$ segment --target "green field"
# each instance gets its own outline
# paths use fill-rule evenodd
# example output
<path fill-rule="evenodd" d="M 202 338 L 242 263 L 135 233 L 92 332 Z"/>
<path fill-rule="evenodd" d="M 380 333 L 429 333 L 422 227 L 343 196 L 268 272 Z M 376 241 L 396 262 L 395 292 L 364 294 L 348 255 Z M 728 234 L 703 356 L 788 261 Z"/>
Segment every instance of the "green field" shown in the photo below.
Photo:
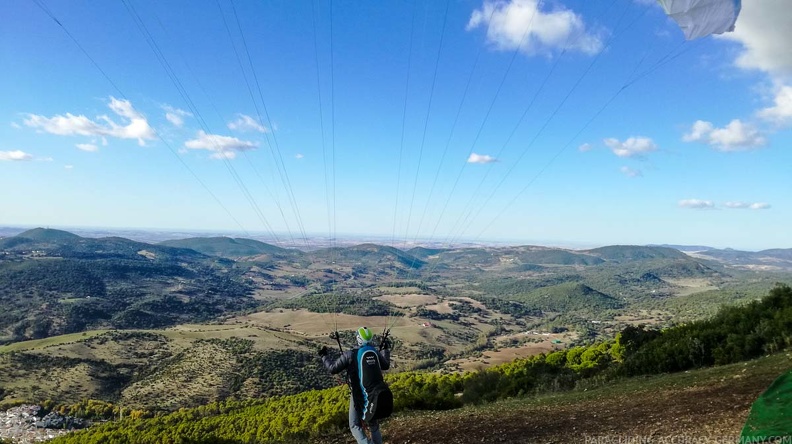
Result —
<path fill-rule="evenodd" d="M 75 333 L 34 340 L 23 341 L 1 346 L 0 347 L 0 353 L 28 350 L 41 349 L 53 346 L 76 342 L 108 332 L 109 330 L 101 329 L 103 330 L 91 330 L 79 333 Z"/>

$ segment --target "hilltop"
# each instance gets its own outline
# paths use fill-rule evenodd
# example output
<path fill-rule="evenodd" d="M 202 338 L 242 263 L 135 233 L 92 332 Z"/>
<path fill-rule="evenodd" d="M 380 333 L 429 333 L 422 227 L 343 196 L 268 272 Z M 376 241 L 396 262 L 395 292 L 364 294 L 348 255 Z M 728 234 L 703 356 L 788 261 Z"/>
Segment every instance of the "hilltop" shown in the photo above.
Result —
<path fill-rule="evenodd" d="M 40 244 L 48 244 L 62 242 L 66 242 L 81 239 L 81 237 L 69 232 L 59 230 L 40 228 L 28 230 L 8 238 L 0 238 L 0 250 L 18 248 L 24 246 L 32 246 Z"/>
<path fill-rule="evenodd" d="M 516 295 L 513 299 L 532 307 L 538 308 L 544 311 L 548 311 L 564 313 L 574 313 L 582 310 L 586 311 L 599 312 L 610 309 L 624 308 L 625 302 L 596 290 L 582 283 L 569 282 L 553 286 L 543 287 L 521 295 Z"/>
<path fill-rule="evenodd" d="M 159 245 L 193 250 L 209 256 L 217 256 L 229 258 L 239 258 L 248 256 L 265 255 L 270 255 L 283 258 L 299 254 L 298 250 L 290 250 L 262 242 L 250 239 L 223 237 L 203 237 L 163 241 Z"/>
<path fill-rule="evenodd" d="M 255 306 L 251 288 L 240 276 L 232 261 L 219 260 L 199 253 L 194 250 L 153 245 L 116 237 L 102 238 L 85 238 L 57 230 L 34 229 L 0 241 L 0 300 L 5 308 L 0 318 L 0 343 L 45 337 L 102 327 L 123 328 L 144 328 L 161 327 L 189 321 L 206 321 L 230 311 L 234 312 Z"/>
<path fill-rule="evenodd" d="M 78 239 L 81 237 L 67 231 L 45 228 L 36 228 L 25 231 L 15 236 L 15 237 L 28 239 L 41 242 L 55 242 Z"/>
<path fill-rule="evenodd" d="M 683 252 L 672 248 L 662 247 L 628 246 L 630 245 L 619 245 L 615 246 L 609 246 L 588 250 L 587 253 L 595 255 L 605 260 L 616 262 L 638 261 L 658 259 L 683 259 L 687 257 Z"/>
<path fill-rule="evenodd" d="M 405 271 L 420 268 L 426 265 L 425 261 L 402 250 L 393 247 L 367 243 L 343 248 L 339 247 L 322 249 L 311 252 L 310 256 L 312 260 L 329 262 L 333 263 L 350 264 L 367 268 L 378 267 L 380 273 L 401 270 Z"/>
<path fill-rule="evenodd" d="M 701 251 L 696 252 L 694 256 L 717 261 L 734 266 L 750 269 L 785 270 L 792 269 L 792 249 L 771 249 L 754 252 L 727 249 L 722 250 L 714 249 Z"/>

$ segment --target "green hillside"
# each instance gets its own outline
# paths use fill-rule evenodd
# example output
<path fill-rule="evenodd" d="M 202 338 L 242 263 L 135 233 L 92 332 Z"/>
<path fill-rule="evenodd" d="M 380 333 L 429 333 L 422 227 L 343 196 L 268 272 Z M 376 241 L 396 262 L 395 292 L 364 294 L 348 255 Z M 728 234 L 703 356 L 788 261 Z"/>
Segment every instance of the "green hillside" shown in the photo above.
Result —
<path fill-rule="evenodd" d="M 171 411 L 227 399 L 258 399 L 330 387 L 335 384 L 316 359 L 313 343 L 292 341 L 288 350 L 272 350 L 255 347 L 260 337 L 263 344 L 278 340 L 277 336 L 259 331 L 254 338 L 232 337 L 200 339 L 185 337 L 184 331 L 147 331 L 127 330 L 93 332 L 89 335 L 70 335 L 22 344 L 29 348 L 0 347 L 0 385 L 5 389 L 0 395 L 0 403 L 23 399 L 55 399 L 62 403 L 73 403 L 89 398 L 122 403 L 125 407 L 148 410 Z M 222 331 L 190 332 L 190 336 L 223 335 Z M 245 330 L 233 330 L 229 334 L 240 334 Z"/>
<path fill-rule="evenodd" d="M 71 239 L 79 239 L 80 237 L 73 233 L 67 232 L 69 231 L 57 230 L 50 228 L 33 228 L 32 230 L 28 230 L 18 234 L 17 237 L 22 237 L 38 241 L 45 241 L 49 242 L 66 240 Z"/>
<path fill-rule="evenodd" d="M 564 313 L 572 313 L 583 312 L 594 313 L 612 309 L 617 309 L 624 306 L 624 302 L 594 289 L 584 284 L 571 282 L 540 288 L 524 294 L 514 296 L 512 299 L 523 303 L 529 306 L 545 311 Z"/>
<path fill-rule="evenodd" d="M 544 266 L 528 263 L 524 263 L 526 264 L 521 264 L 507 269 L 506 271 L 511 272 L 519 273 L 534 272 L 540 272 L 548 270 L 548 268 Z"/>
<path fill-rule="evenodd" d="M 52 229 L 38 228 L 28 230 L 11 237 L 0 239 L 0 250 L 6 249 L 30 247 L 39 244 L 46 244 L 81 239 L 80 236 L 65 231 Z"/>
<path fill-rule="evenodd" d="M 30 239 L 35 241 L 54 242 L 68 240 L 79 239 L 79 236 L 69 232 L 55 229 L 41 228 L 30 229 L 15 236 L 16 237 Z"/>
<path fill-rule="evenodd" d="M 329 262 L 343 263 L 347 265 L 359 265 L 373 267 L 386 267 L 390 268 L 395 267 L 402 269 L 417 269 L 427 265 L 425 261 L 402 250 L 393 247 L 367 243 L 345 248 L 338 247 L 328 248 L 317 250 L 306 254 L 315 260 L 319 260 Z"/>
<path fill-rule="evenodd" d="M 464 266 L 486 266 L 499 265 L 502 261 L 517 264 L 552 265 L 596 265 L 605 261 L 597 256 L 561 249 L 530 246 L 521 247 L 487 248 L 466 248 L 439 250 L 432 250 L 438 258 L 431 261 L 435 262 L 451 264 L 457 267 Z"/>
<path fill-rule="evenodd" d="M 589 253 L 608 261 L 618 262 L 635 261 L 657 259 L 684 259 L 689 257 L 685 254 L 673 248 L 624 245 L 616 245 L 597 248 L 585 251 Z"/>
<path fill-rule="evenodd" d="M 788 267 L 792 266 L 792 249 L 770 249 L 757 252 L 743 251 L 731 249 L 713 249 L 702 252 L 703 255 L 710 257 L 719 261 L 735 265 L 753 265 L 758 264 Z"/>
<path fill-rule="evenodd" d="M 250 295 L 252 287 L 243 277 L 244 269 L 237 268 L 232 261 L 208 257 L 192 250 L 147 244 L 115 237 L 97 239 L 80 237 L 57 230 L 32 230 L 34 237 L 48 240 L 30 240 L 24 244 L 5 248 L 0 261 L 0 302 L 4 308 L 0 315 L 0 343 L 45 337 L 95 328 L 155 328 L 185 322 L 206 321 L 223 314 L 251 308 L 257 305 Z"/>
<path fill-rule="evenodd" d="M 376 300 L 367 295 L 336 292 L 328 293 L 306 294 L 300 297 L 276 303 L 267 309 L 289 308 L 287 309 L 306 309 L 318 313 L 340 313 L 363 316 L 388 316 L 395 313 L 391 304 Z"/>
<path fill-rule="evenodd" d="M 149 328 L 166 326 L 184 322 L 206 321 L 227 312 L 242 310 L 257 305 L 249 296 L 250 288 L 246 283 L 234 275 L 200 263 L 176 264 L 117 259 L 100 261 L 65 259 L 51 259 L 22 262 L 0 263 L 0 301 L 5 309 L 0 314 L 0 340 L 4 337 L 9 341 L 32 339 L 102 327 L 123 328 Z"/>
<path fill-rule="evenodd" d="M 484 266 L 496 265 L 500 263 L 500 255 L 496 250 L 487 248 L 458 248 L 440 252 L 437 256 L 439 257 L 429 260 L 434 268 L 439 264 L 457 268 L 481 267 Z"/>
<path fill-rule="evenodd" d="M 475 288 L 489 296 L 500 297 L 505 299 L 509 299 L 517 295 L 525 294 L 541 288 L 554 286 L 566 283 L 577 283 L 583 281 L 583 275 L 575 273 L 555 273 L 535 278 L 526 278 L 508 277 L 484 279 L 477 284 Z"/>
<path fill-rule="evenodd" d="M 521 252 L 517 256 L 520 261 L 527 264 L 552 265 L 596 265 L 605 262 L 602 258 L 596 256 L 585 254 L 581 254 L 559 249 L 535 249 L 531 251 Z"/>
<path fill-rule="evenodd" d="M 16 253 L 23 253 L 35 250 L 38 257 L 45 256 L 62 258 L 83 259 L 95 260 L 109 258 L 122 258 L 136 260 L 171 261 L 189 258 L 193 260 L 206 260 L 206 256 L 192 250 L 188 249 L 148 244 L 119 237 L 93 238 L 84 238 L 69 233 L 56 230 L 35 229 L 36 238 L 21 237 L 24 233 L 17 236 L 0 240 L 0 250 Z"/>
<path fill-rule="evenodd" d="M 264 254 L 284 257 L 299 253 L 297 250 L 290 250 L 262 242 L 250 239 L 223 237 L 198 237 L 192 238 L 165 241 L 158 244 L 164 246 L 191 249 L 206 255 L 233 258 L 238 258 L 247 256 L 264 255 Z"/>
<path fill-rule="evenodd" d="M 718 264 L 709 261 L 693 260 L 689 258 L 681 260 L 670 260 L 648 261 L 644 269 L 648 272 L 663 278 L 710 278 L 714 277 L 718 278 L 726 276 L 730 273 Z"/>
<path fill-rule="evenodd" d="M 415 247 L 408 250 L 406 252 L 418 258 L 425 259 L 430 256 L 436 255 L 444 252 L 448 250 L 443 248 L 431 248 L 419 247 Z"/>

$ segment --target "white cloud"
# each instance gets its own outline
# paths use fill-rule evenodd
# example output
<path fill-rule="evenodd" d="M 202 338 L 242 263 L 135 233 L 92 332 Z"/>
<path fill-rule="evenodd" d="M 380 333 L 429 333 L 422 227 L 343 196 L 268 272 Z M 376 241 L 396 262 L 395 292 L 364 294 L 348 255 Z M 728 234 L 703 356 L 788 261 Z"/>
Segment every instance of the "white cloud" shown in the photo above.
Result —
<path fill-rule="evenodd" d="M 168 121 L 172 124 L 177 127 L 182 127 L 184 123 L 183 117 L 179 115 L 174 113 L 166 112 L 165 116 Z"/>
<path fill-rule="evenodd" d="M 210 134 L 208 134 L 203 131 L 199 131 L 195 139 L 189 140 L 184 143 L 185 148 L 209 150 L 214 152 L 210 157 L 214 159 L 234 159 L 237 152 L 255 149 L 258 146 L 253 142 L 241 140 L 234 137 Z"/>
<path fill-rule="evenodd" d="M 298 159 L 303 159 L 304 157 L 304 155 L 300 153 L 299 153 L 295 155 L 295 158 Z"/>
<path fill-rule="evenodd" d="M 169 105 L 163 105 L 162 107 L 166 112 L 165 116 L 168 121 L 172 124 L 177 127 L 182 127 L 184 123 L 184 117 L 192 117 L 192 113 L 186 111 L 178 108 L 173 107 Z"/>
<path fill-rule="evenodd" d="M 767 139 L 757 128 L 750 124 L 742 122 L 738 119 L 734 119 L 729 124 L 722 128 L 715 128 L 711 122 L 703 121 L 699 120 L 694 123 L 690 131 L 683 136 L 683 140 L 688 142 L 697 141 L 711 145 L 715 150 L 728 152 L 749 150 L 758 148 L 766 144 Z"/>
<path fill-rule="evenodd" d="M 98 146 L 94 144 L 84 143 L 74 145 L 79 149 L 83 151 L 94 152 L 95 152 L 99 150 Z"/>
<path fill-rule="evenodd" d="M 218 151 L 211 155 L 210 156 L 211 159 L 226 159 L 231 160 L 236 158 L 236 152 L 234 151 Z"/>
<path fill-rule="evenodd" d="M 772 208 L 770 204 L 761 202 L 753 203 L 744 202 L 736 201 L 729 201 L 731 202 L 726 202 L 722 205 L 729 209 L 744 209 L 759 210 Z"/>
<path fill-rule="evenodd" d="M 628 177 L 634 178 L 635 177 L 642 177 L 643 175 L 642 171 L 638 169 L 636 169 L 626 166 L 622 166 L 620 169 L 621 172 Z"/>
<path fill-rule="evenodd" d="M 143 115 L 134 109 L 128 100 L 121 100 L 111 97 L 108 106 L 115 114 L 129 121 L 126 125 L 121 125 L 104 115 L 96 118 L 104 123 L 101 123 L 90 119 L 83 115 L 74 115 L 70 113 L 63 115 L 56 115 L 49 118 L 41 115 L 29 114 L 24 124 L 29 127 L 35 128 L 52 134 L 61 135 L 105 136 L 127 139 L 137 139 L 141 146 L 145 145 L 145 141 L 155 139 L 155 133 Z"/>
<path fill-rule="evenodd" d="M 692 126 L 690 131 L 683 135 L 683 141 L 689 142 L 696 141 L 707 141 L 709 137 L 709 134 L 713 131 L 714 127 L 712 123 L 707 121 L 697 120 Z"/>
<path fill-rule="evenodd" d="M 14 150 L 12 151 L 0 151 L 0 161 L 28 161 L 33 160 L 33 156 L 31 154 L 24 152 L 20 150 Z"/>
<path fill-rule="evenodd" d="M 234 121 L 228 123 L 228 128 L 235 131 L 254 131 L 264 133 L 268 132 L 268 129 L 260 124 L 253 118 L 247 115 L 241 114 L 237 114 L 238 118 Z"/>
<path fill-rule="evenodd" d="M 792 75 L 792 53 L 789 49 L 789 43 L 792 39 L 792 17 L 789 0 L 755 0 L 742 3 L 742 8 L 733 32 L 724 34 L 718 38 L 735 42 L 741 45 L 741 49 L 734 63 L 738 68 L 760 71 L 768 75 L 776 90 L 773 99 L 773 105 L 757 111 L 758 117 L 777 126 L 792 124 Z M 749 148 L 764 145 L 765 139 L 761 134 L 752 143 L 745 146 Z"/>
<path fill-rule="evenodd" d="M 527 55 L 550 54 L 565 47 L 569 50 L 574 50 L 590 55 L 595 54 L 602 50 L 603 43 L 600 37 L 588 30 L 581 16 L 559 4 L 545 11 L 542 10 L 539 0 L 485 0 L 481 8 L 473 11 L 467 26 L 467 30 L 472 30 L 482 26 L 487 26 L 487 41 L 499 50 L 513 50 L 518 48 Z"/>
<path fill-rule="evenodd" d="M 792 86 L 782 86 L 777 91 L 774 100 L 775 105 L 771 107 L 765 108 L 758 112 L 759 117 L 779 125 L 792 124 Z"/>
<path fill-rule="evenodd" d="M 714 208 L 714 203 L 708 200 L 692 199 L 684 199 L 679 201 L 678 205 L 683 208 L 698 209 L 707 209 Z"/>
<path fill-rule="evenodd" d="M 792 39 L 792 15 L 789 11 L 790 5 L 789 0 L 754 0 L 742 2 L 742 9 L 736 23 L 734 32 L 723 34 L 722 38 L 738 42 L 744 47 L 735 62 L 738 67 L 746 69 L 757 69 L 768 73 L 778 79 L 792 74 L 792 53 L 789 49 L 789 43 Z"/>
<path fill-rule="evenodd" d="M 578 150 L 581 152 L 587 152 L 594 148 L 593 147 L 590 143 L 584 143 L 578 147 Z"/>
<path fill-rule="evenodd" d="M 744 123 L 737 119 L 730 122 L 726 127 L 714 129 L 709 136 L 711 144 L 723 151 L 736 151 L 760 147 L 766 144 L 766 139 L 754 126 Z"/>
<path fill-rule="evenodd" d="M 37 128 L 49 133 L 59 135 L 93 135 L 105 133 L 106 129 L 99 124 L 84 116 L 76 116 L 68 113 L 65 115 L 57 115 L 51 118 L 31 114 L 24 122 L 26 126 Z"/>
<path fill-rule="evenodd" d="M 11 122 L 11 127 L 17 129 L 21 129 L 21 127 L 18 123 L 14 122 Z"/>
<path fill-rule="evenodd" d="M 64 165 L 64 167 L 65 169 L 70 170 L 74 168 L 73 165 Z"/>
<path fill-rule="evenodd" d="M 486 164 L 496 162 L 498 160 L 491 156 L 487 155 L 480 155 L 472 152 L 466 162 L 471 163 Z"/>
<path fill-rule="evenodd" d="M 620 157 L 641 157 L 644 155 L 657 149 L 656 145 L 650 138 L 644 137 L 631 137 L 622 142 L 614 138 L 607 138 L 602 141 L 610 148 L 614 154 Z"/>

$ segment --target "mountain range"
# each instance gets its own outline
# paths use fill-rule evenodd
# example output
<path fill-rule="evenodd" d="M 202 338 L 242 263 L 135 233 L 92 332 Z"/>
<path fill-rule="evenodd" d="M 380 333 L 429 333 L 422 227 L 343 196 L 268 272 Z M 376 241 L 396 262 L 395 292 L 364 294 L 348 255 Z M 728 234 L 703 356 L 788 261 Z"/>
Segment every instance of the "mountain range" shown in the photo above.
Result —
<path fill-rule="evenodd" d="M 438 248 L 415 247 L 408 250 L 368 243 L 346 247 L 323 248 L 309 251 L 280 247 L 251 239 L 224 237 L 189 238 L 152 244 L 116 237 L 90 238 L 59 230 L 38 228 L 0 239 L 0 299 L 6 309 L 0 314 L 0 342 L 44 337 L 96 328 L 156 328 L 187 322 L 202 322 L 232 313 L 265 307 L 278 299 L 291 298 L 302 292 L 358 292 L 386 282 L 431 282 L 444 286 L 467 282 L 488 290 L 483 296 L 513 294 L 512 300 L 550 311 L 573 311 L 588 299 L 592 310 L 618 309 L 626 304 L 617 295 L 639 297 L 649 290 L 657 294 L 673 294 L 674 279 L 722 278 L 739 269 L 792 270 L 792 249 L 777 249 L 754 252 L 710 249 L 689 254 L 670 247 L 617 245 L 584 250 L 570 250 L 537 246 Z M 520 291 L 509 292 L 513 281 Z M 550 295 L 555 302 L 546 302 Z"/>

